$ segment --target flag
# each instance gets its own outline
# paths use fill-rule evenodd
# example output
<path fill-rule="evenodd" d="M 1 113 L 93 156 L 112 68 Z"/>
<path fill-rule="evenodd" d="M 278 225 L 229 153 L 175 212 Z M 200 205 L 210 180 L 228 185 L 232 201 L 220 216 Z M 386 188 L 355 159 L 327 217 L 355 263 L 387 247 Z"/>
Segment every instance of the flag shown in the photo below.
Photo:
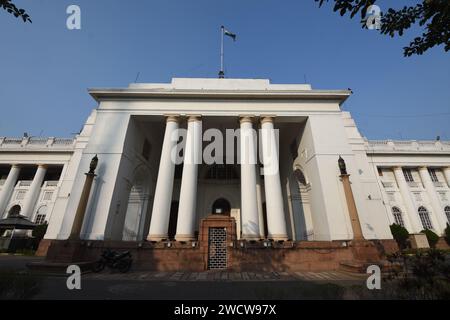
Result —
<path fill-rule="evenodd" d="M 224 30 L 224 35 L 226 35 L 232 38 L 234 42 L 235 40 L 236 42 L 236 34 L 233 33 L 227 30 L 222 26 L 222 27 Z"/>

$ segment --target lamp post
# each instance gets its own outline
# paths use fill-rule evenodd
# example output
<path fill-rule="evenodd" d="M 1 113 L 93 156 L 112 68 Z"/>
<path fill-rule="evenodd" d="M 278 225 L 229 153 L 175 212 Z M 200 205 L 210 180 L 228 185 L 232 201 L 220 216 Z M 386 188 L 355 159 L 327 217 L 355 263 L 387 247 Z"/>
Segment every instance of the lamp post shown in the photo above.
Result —
<path fill-rule="evenodd" d="M 349 178 L 351 176 L 347 172 L 346 164 L 344 159 L 339 155 L 338 164 L 340 171 L 340 177 L 343 184 L 344 190 L 352 228 L 353 232 L 354 240 L 364 240 L 364 239 L 360 222 L 352 190 Z"/>
<path fill-rule="evenodd" d="M 93 181 L 96 175 L 95 172 L 98 162 L 98 158 L 96 154 L 91 160 L 90 165 L 89 172 L 85 173 L 86 177 L 85 181 L 76 212 L 69 238 L 69 240 L 80 240 L 80 234 L 83 223 L 91 189 Z"/>

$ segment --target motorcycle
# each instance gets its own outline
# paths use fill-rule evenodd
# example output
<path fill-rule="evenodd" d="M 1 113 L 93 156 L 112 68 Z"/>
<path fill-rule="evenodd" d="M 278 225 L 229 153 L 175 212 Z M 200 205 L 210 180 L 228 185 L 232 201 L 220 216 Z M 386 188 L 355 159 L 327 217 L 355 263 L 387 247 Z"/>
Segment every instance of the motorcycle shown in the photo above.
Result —
<path fill-rule="evenodd" d="M 102 252 L 101 257 L 95 264 L 93 268 L 93 272 L 101 272 L 106 266 L 112 269 L 116 269 L 122 273 L 126 273 L 131 267 L 132 262 L 132 258 L 131 253 L 127 251 L 120 253 L 107 249 Z"/>

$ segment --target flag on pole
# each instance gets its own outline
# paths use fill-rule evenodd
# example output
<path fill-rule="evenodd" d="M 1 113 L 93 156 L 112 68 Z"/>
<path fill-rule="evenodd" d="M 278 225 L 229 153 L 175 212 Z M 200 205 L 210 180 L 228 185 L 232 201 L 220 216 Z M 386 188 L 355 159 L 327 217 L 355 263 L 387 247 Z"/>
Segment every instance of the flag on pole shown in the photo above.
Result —
<path fill-rule="evenodd" d="M 221 60 L 221 65 L 219 73 L 219 78 L 224 78 L 225 74 L 224 69 L 224 35 L 231 37 L 234 40 L 232 41 L 236 41 L 236 34 L 233 33 L 225 29 L 225 28 L 222 24 L 221 29 L 221 56 L 220 54 Z"/>
<path fill-rule="evenodd" d="M 235 40 L 236 42 L 236 36 L 237 38 L 236 34 L 233 33 L 229 31 L 222 26 L 222 27 L 224 30 L 224 35 L 226 35 L 232 38 L 234 42 Z"/>

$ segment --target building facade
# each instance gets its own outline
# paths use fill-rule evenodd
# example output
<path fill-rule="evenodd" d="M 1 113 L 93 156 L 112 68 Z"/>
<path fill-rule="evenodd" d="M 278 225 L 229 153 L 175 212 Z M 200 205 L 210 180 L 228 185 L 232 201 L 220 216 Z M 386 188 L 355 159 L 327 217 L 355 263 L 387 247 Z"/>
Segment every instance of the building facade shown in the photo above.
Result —
<path fill-rule="evenodd" d="M 305 84 L 272 84 L 267 80 L 237 79 L 196 79 L 174 78 L 170 84 L 134 84 L 122 89 L 92 89 L 88 91 L 98 104 L 75 139 L 39 138 L 0 138 L 0 214 L 3 218 L 19 213 L 38 223 L 49 222 L 45 238 L 63 240 L 69 237 L 79 202 L 89 164 L 93 156 L 98 155 L 99 162 L 84 218 L 80 237 L 85 240 L 141 242 L 145 240 L 156 242 L 171 240 L 186 242 L 197 240 L 202 219 L 214 213 L 235 218 L 237 239 L 248 240 L 270 239 L 284 241 L 329 241 L 353 239 L 353 230 L 337 163 L 339 156 L 345 160 L 364 239 L 393 239 L 388 226 L 395 222 L 406 227 L 410 233 L 417 233 L 428 227 L 441 236 L 450 218 L 450 141 L 371 141 L 361 136 L 351 114 L 341 110 L 341 105 L 352 93 L 347 90 L 316 90 Z M 172 161 L 172 151 L 184 140 L 179 164 Z M 206 163 L 201 155 L 215 147 L 213 163 Z M 278 169 L 270 174 L 264 174 L 269 168 L 269 163 Z M 179 129 L 184 129 L 186 139 L 179 139 Z M 236 147 L 226 147 L 229 142 L 236 143 Z"/>

